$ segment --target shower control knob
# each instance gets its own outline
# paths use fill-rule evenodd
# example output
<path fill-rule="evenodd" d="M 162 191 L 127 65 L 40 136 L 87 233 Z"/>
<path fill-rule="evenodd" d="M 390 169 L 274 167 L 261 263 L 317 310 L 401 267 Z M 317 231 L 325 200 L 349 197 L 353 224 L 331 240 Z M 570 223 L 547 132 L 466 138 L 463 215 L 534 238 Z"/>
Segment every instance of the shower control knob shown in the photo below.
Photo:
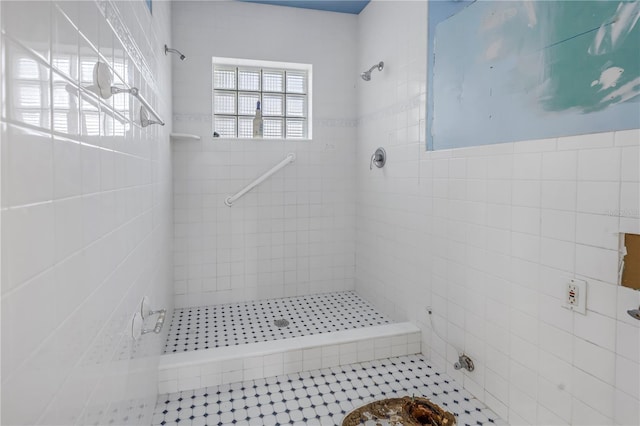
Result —
<path fill-rule="evenodd" d="M 371 158 L 370 165 L 370 169 L 371 171 L 374 164 L 377 168 L 381 168 L 385 165 L 386 161 L 386 152 L 383 147 L 379 147 L 372 156 Z"/>

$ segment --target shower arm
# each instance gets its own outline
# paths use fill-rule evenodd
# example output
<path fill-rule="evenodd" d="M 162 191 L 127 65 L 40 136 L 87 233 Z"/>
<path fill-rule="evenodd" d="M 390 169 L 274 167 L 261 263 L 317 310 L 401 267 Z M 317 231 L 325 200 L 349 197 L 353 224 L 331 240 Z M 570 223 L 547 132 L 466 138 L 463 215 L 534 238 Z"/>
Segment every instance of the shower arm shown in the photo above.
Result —
<path fill-rule="evenodd" d="M 374 64 L 367 72 L 367 73 L 371 73 L 373 70 L 377 68 L 381 72 L 384 66 L 384 62 L 382 62 L 382 61 L 377 64 Z"/>

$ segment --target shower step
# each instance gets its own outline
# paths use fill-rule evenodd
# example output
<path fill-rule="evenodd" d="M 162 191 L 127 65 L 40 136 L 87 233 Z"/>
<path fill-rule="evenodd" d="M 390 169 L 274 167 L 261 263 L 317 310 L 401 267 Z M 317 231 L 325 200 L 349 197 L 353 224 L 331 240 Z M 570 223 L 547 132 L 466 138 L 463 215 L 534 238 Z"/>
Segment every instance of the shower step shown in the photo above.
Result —
<path fill-rule="evenodd" d="M 197 389 L 204 387 L 258 379 L 275 376 L 391 357 L 421 353 L 421 338 L 420 329 L 410 322 L 403 322 L 293 338 L 178 353 L 165 354 L 160 357 L 158 389 L 160 394 Z"/>

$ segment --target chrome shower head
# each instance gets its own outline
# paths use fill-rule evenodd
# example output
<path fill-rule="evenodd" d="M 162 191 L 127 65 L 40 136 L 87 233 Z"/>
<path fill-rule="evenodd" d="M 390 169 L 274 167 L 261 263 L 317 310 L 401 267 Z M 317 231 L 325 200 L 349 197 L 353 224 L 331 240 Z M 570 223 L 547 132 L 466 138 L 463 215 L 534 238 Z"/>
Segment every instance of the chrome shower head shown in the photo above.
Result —
<path fill-rule="evenodd" d="M 165 54 L 166 55 L 170 52 L 179 55 L 180 60 L 185 60 L 186 58 L 186 56 L 176 49 L 170 48 L 165 44 L 164 46 Z"/>
<path fill-rule="evenodd" d="M 384 67 L 384 63 L 385 62 L 381 61 L 377 64 L 374 64 L 369 70 L 365 71 L 360 74 L 361 78 L 365 81 L 370 81 L 371 79 L 371 72 L 376 68 L 380 71 L 382 71 Z"/>

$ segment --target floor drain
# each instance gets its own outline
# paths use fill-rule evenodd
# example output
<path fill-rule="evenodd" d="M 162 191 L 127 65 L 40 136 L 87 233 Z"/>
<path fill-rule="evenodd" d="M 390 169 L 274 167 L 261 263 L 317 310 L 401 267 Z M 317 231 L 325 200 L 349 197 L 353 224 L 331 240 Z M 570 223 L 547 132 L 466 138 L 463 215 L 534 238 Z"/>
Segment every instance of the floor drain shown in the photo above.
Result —
<path fill-rule="evenodd" d="M 277 327 L 281 328 L 286 327 L 289 325 L 289 321 L 285 319 L 277 319 L 275 320 L 274 321 L 274 325 Z"/>

